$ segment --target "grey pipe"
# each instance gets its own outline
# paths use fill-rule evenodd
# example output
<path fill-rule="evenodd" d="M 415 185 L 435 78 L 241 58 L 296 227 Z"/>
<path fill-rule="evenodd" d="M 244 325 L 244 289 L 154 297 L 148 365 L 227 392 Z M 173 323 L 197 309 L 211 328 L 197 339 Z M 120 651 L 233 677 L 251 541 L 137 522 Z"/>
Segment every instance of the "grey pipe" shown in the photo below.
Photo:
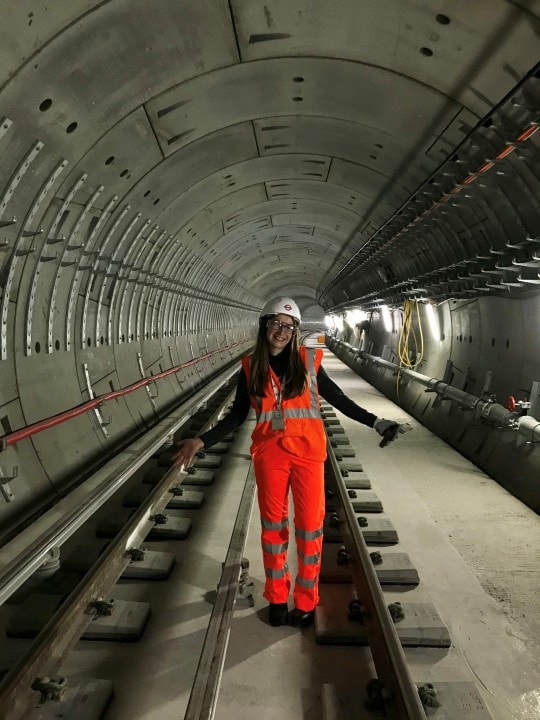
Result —
<path fill-rule="evenodd" d="M 439 379 L 429 377 L 391 362 L 357 349 L 348 344 L 341 341 L 336 342 L 345 347 L 350 353 L 379 367 L 392 370 L 425 386 L 431 391 L 443 398 L 448 398 L 457 402 L 464 408 L 473 410 L 476 416 L 497 424 L 501 427 L 507 427 L 517 431 L 525 437 L 530 442 L 540 442 L 540 421 L 531 416 L 518 417 L 506 408 L 489 398 L 482 398 L 465 392 L 446 383 Z"/>

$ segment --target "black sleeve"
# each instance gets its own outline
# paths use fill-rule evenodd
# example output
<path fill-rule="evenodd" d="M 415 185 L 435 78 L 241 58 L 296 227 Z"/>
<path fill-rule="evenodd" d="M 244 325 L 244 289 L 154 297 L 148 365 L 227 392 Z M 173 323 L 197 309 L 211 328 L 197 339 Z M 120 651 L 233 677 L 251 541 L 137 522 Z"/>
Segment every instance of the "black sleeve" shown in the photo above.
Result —
<path fill-rule="evenodd" d="M 320 396 L 338 410 L 348 417 L 369 427 L 373 427 L 376 420 L 377 416 L 361 407 L 347 397 L 339 387 L 328 375 L 321 365 L 318 370 L 317 377 L 318 388 Z"/>
<path fill-rule="evenodd" d="M 243 369 L 241 369 L 238 375 L 236 392 L 232 407 L 229 413 L 222 418 L 216 425 L 200 437 L 207 449 L 238 428 L 245 420 L 248 414 L 250 407 L 250 401 L 247 388 L 247 380 Z"/>

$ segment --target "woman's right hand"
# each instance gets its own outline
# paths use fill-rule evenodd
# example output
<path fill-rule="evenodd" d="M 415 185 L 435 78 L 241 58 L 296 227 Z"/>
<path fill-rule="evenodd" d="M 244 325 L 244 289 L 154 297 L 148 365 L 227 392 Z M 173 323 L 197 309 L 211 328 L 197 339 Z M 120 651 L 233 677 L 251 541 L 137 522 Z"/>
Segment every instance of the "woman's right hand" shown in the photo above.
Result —
<path fill-rule="evenodd" d="M 173 458 L 173 465 L 176 467 L 182 467 L 186 470 L 191 464 L 196 453 L 201 451 L 204 447 L 204 443 L 198 438 L 187 438 L 176 443 L 177 451 Z"/>

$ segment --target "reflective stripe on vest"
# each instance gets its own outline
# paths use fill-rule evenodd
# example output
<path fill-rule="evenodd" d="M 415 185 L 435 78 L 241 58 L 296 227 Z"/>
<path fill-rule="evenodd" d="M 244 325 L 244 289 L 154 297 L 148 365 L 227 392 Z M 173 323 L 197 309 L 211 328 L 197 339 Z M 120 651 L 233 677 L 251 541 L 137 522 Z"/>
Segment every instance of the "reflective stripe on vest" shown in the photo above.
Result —
<path fill-rule="evenodd" d="M 321 416 L 318 402 L 316 370 L 315 363 L 315 350 L 311 349 L 305 348 L 305 355 L 309 380 L 310 407 L 298 408 L 290 408 L 282 407 L 282 414 L 285 419 L 321 419 Z M 262 412 L 262 397 L 256 396 L 251 399 L 254 401 L 257 419 L 257 424 L 272 422 L 273 410 L 266 411 Z M 249 376 L 246 371 L 246 375 L 249 382 Z"/>
<path fill-rule="evenodd" d="M 305 390 L 299 395 L 293 398 L 282 398 L 280 416 L 277 412 L 280 379 L 276 376 L 274 371 L 269 367 L 263 390 L 263 396 L 256 398 L 250 395 L 250 401 L 257 414 L 257 421 L 253 430 L 251 452 L 256 453 L 259 447 L 268 440 L 277 442 L 291 455 L 308 459 L 314 462 L 324 461 L 326 457 L 326 441 L 325 430 L 320 411 L 317 382 L 317 373 L 321 365 L 323 354 L 322 350 L 301 346 L 299 350 L 300 356 L 307 373 Z M 251 356 L 243 356 L 242 365 L 249 387 L 251 375 Z"/>
<path fill-rule="evenodd" d="M 282 410 L 282 414 L 285 419 L 289 418 L 300 419 L 319 419 L 321 416 L 318 408 L 303 408 L 297 409 L 287 408 Z M 257 423 L 267 422 L 271 422 L 273 411 L 269 411 L 267 412 L 260 412 L 257 416 Z"/>

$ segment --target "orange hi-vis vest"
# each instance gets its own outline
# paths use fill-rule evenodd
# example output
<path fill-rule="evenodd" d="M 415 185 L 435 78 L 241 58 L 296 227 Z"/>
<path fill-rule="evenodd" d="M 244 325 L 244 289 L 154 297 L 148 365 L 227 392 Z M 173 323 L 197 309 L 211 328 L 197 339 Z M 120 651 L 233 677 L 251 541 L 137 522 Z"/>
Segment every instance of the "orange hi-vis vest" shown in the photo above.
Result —
<path fill-rule="evenodd" d="M 296 456 L 323 462 L 326 458 L 326 438 L 324 426 L 321 416 L 317 384 L 317 373 L 322 361 L 323 353 L 321 349 L 311 349 L 301 346 L 299 351 L 308 373 L 308 382 L 306 390 L 300 395 L 293 398 L 283 398 L 281 402 L 281 412 L 285 428 L 276 430 L 272 428 L 272 419 L 274 412 L 279 407 L 276 392 L 281 393 L 281 381 L 270 367 L 262 398 L 250 396 L 251 405 L 256 410 L 257 420 L 252 436 L 252 451 L 255 452 L 258 445 L 268 440 L 278 440 L 281 446 Z M 251 369 L 251 356 L 243 356 L 242 365 L 249 385 Z"/>

